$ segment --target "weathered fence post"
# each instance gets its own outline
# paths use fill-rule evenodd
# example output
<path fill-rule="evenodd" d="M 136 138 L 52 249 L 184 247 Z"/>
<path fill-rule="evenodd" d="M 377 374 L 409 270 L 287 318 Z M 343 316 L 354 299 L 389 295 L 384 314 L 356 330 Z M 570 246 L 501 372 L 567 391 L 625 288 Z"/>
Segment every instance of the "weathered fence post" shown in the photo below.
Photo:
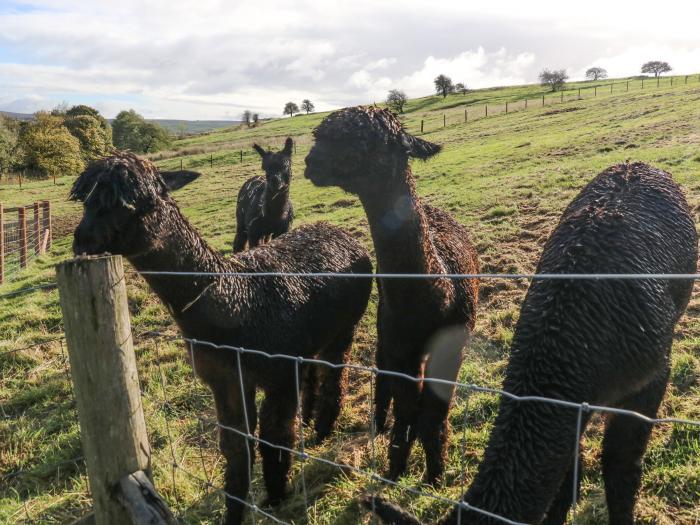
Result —
<path fill-rule="evenodd" d="M 594 97 L 597 97 L 597 86 L 594 86 Z"/>
<path fill-rule="evenodd" d="M 627 81 L 626 84 L 626 90 L 628 93 L 629 89 L 629 81 Z"/>
<path fill-rule="evenodd" d="M 545 105 L 545 95 L 543 95 L 542 98 L 542 107 L 546 106 Z"/>
<path fill-rule="evenodd" d="M 614 83 L 611 83 L 610 88 L 610 93 L 613 94 L 613 91 Z"/>
<path fill-rule="evenodd" d="M 27 254 L 27 232 L 26 215 L 26 211 L 25 207 L 20 207 L 17 209 L 18 213 L 18 224 L 19 244 L 20 268 L 26 268 L 28 259 Z"/>
<path fill-rule="evenodd" d="M 4 208 L 2 203 L 0 203 L 0 284 L 4 283 L 4 246 L 5 242 L 4 237 Z"/>
<path fill-rule="evenodd" d="M 446 127 L 446 116 L 447 115 L 443 114 L 443 127 Z"/>
<path fill-rule="evenodd" d="M 525 109 L 529 108 L 528 107 L 528 100 L 526 97 L 525 102 Z"/>
<path fill-rule="evenodd" d="M 213 167 L 213 154 L 211 154 L 210 159 L 210 168 Z"/>
<path fill-rule="evenodd" d="M 464 121 L 465 123 L 468 122 L 468 111 L 466 108 L 464 111 Z"/>
<path fill-rule="evenodd" d="M 184 171 L 183 170 L 183 160 L 181 157 L 180 162 L 180 172 Z"/>
<path fill-rule="evenodd" d="M 485 108 L 485 117 L 488 117 L 488 106 L 486 103 Z"/>
<path fill-rule="evenodd" d="M 240 163 L 244 162 L 243 161 L 243 152 L 244 151 L 240 150 Z"/>
<path fill-rule="evenodd" d="M 508 114 L 508 101 L 506 101 L 505 106 L 505 113 Z"/>
<path fill-rule="evenodd" d="M 52 231 L 51 208 L 50 201 L 46 200 L 41 202 L 42 207 L 43 211 L 43 215 L 42 219 L 44 235 L 46 238 L 45 251 L 50 250 L 52 245 Z"/>
<path fill-rule="evenodd" d="M 33 237 L 34 251 L 35 255 L 40 255 L 42 246 L 40 228 L 40 204 L 38 201 L 33 203 Z"/>
<path fill-rule="evenodd" d="M 424 122 L 425 121 L 421 120 L 420 130 L 421 134 L 423 133 L 424 129 Z"/>
<path fill-rule="evenodd" d="M 149 521 L 143 521 L 144 514 L 133 514 L 154 495 L 145 486 L 141 492 L 143 500 L 138 504 L 131 505 L 132 492 L 126 488 L 133 477 L 148 478 L 137 473 L 150 475 L 151 452 L 146 430 L 132 338 L 124 274 L 121 256 L 78 257 L 56 266 L 62 313 L 81 432 L 81 438 L 94 505 L 95 525 L 122 525 L 175 523 L 161 512 L 161 502 L 148 509 Z"/>
<path fill-rule="evenodd" d="M 578 88 L 578 97 L 577 97 L 580 101 L 581 97 L 581 88 Z"/>
<path fill-rule="evenodd" d="M 671 81 L 670 84 L 672 88 L 673 85 L 673 77 L 670 77 Z"/>
<path fill-rule="evenodd" d="M 658 76 L 656 77 L 657 81 L 657 89 L 660 85 L 660 76 Z"/>

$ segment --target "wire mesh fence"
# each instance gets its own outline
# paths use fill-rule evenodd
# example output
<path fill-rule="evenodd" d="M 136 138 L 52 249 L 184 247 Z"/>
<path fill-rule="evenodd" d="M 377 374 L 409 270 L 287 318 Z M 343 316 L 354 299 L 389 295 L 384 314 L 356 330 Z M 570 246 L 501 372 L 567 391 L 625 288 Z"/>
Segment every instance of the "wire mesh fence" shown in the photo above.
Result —
<path fill-rule="evenodd" d="M 509 399 L 519 404 L 539 403 L 569 411 L 575 415 L 575 452 L 572 462 L 574 481 L 571 492 L 572 508 L 571 522 L 576 523 L 578 469 L 584 418 L 591 414 L 628 416 L 655 426 L 672 425 L 685 427 L 700 434 L 700 421 L 673 416 L 656 418 L 618 408 L 537 396 L 518 396 L 500 389 L 469 382 L 451 381 L 430 377 L 418 378 L 390 370 L 382 370 L 365 361 L 341 363 L 221 344 L 151 330 L 132 336 L 139 344 L 139 355 L 151 351 L 155 357 L 157 387 L 142 388 L 142 395 L 153 408 L 148 417 L 162 417 L 166 428 L 165 441 L 158 445 L 162 452 L 159 457 L 161 472 L 170 471 L 169 479 L 159 481 L 169 486 L 168 495 L 181 522 L 187 523 L 191 508 L 197 501 L 184 505 L 179 502 L 181 476 L 200 487 L 203 496 L 217 494 L 247 506 L 255 523 L 293 524 L 306 522 L 307 515 L 290 516 L 288 512 L 282 515 L 260 503 L 260 490 L 253 490 L 246 500 L 226 492 L 217 480 L 216 463 L 209 460 L 216 447 L 215 433 L 229 433 L 258 446 L 265 446 L 296 458 L 298 475 L 294 477 L 292 490 L 303 502 L 303 509 L 313 509 L 316 495 L 309 490 L 309 468 L 315 464 L 335 470 L 339 475 L 360 478 L 368 493 L 375 494 L 388 487 L 415 496 L 433 500 L 445 507 L 486 516 L 500 523 L 521 524 L 507 516 L 501 516 L 473 506 L 460 499 L 454 489 L 446 496 L 443 489 L 391 480 L 382 474 L 378 451 L 385 444 L 374 426 L 375 380 L 380 376 L 427 384 L 445 385 L 456 388 L 461 424 L 453 425 L 455 434 L 464 436 L 450 445 L 457 448 L 451 457 L 466 458 L 471 453 L 466 434 L 469 424 L 469 400 L 475 393 Z M 173 398 L 173 381 L 169 379 L 162 350 L 163 340 L 183 344 L 189 351 L 191 391 L 199 393 L 201 406 L 211 405 L 208 392 L 197 379 L 195 355 L 207 349 L 231 353 L 238 372 L 232 387 L 242 389 L 246 374 L 241 358 L 251 356 L 271 362 L 282 361 L 288 363 L 295 383 L 296 406 L 295 445 L 285 446 L 262 438 L 244 411 L 244 425 L 238 427 L 219 422 L 208 410 L 176 408 L 182 402 Z M 303 398 L 302 394 L 303 368 L 309 366 L 330 369 L 342 369 L 352 375 L 351 383 L 355 389 L 363 388 L 370 393 L 363 401 L 366 405 L 366 424 L 360 432 L 364 441 L 362 458 L 353 461 L 319 452 L 308 446 L 309 431 L 302 418 Z M 700 275 L 636 275 L 598 274 L 594 275 L 496 274 L 458 275 L 384 274 L 362 275 L 355 274 L 356 278 L 409 279 L 443 278 L 516 279 L 576 279 L 599 280 L 622 279 L 700 279 Z M 3 475 L 3 481 L 9 483 L 40 468 L 44 471 L 58 471 L 67 464 L 82 469 L 82 455 L 58 462 L 18 469 Z M 196 423 L 196 436 L 186 461 L 182 450 L 188 446 L 172 427 L 185 417 Z M 178 276 L 264 278 L 269 274 L 241 274 L 186 272 L 142 272 L 148 274 Z M 60 344 L 62 359 L 56 366 L 62 369 L 67 382 L 70 373 L 62 337 L 41 344 Z M 467 484 L 466 463 L 460 462 L 453 486 L 461 493 Z M 37 345 L 0 352 L 0 358 L 30 350 Z M 348 274 L 292 274 L 296 276 L 321 276 L 331 279 Z M 345 439 L 345 428 L 339 428 L 336 437 L 341 441 Z M 31 510 L 25 505 L 26 521 L 32 522 Z M 289 274 L 269 273 L 277 278 Z M 248 462 L 252 468 L 253 458 L 249 457 Z M 169 465 L 162 464 L 166 457 Z"/>
<path fill-rule="evenodd" d="M 44 253 L 51 248 L 52 237 L 51 224 L 51 210 L 49 201 L 34 202 L 32 205 L 6 208 L 0 203 L 0 284 L 9 281 L 24 268 L 28 266 L 31 260 Z"/>

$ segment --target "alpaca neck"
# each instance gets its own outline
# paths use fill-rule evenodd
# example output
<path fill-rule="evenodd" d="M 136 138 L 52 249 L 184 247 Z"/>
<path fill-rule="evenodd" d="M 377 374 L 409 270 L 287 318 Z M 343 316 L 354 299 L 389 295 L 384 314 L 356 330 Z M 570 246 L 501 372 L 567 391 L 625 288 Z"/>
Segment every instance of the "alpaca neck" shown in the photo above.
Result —
<path fill-rule="evenodd" d="M 268 184 L 265 189 L 264 200 L 264 212 L 265 216 L 274 217 L 280 216 L 283 212 L 288 199 L 289 191 L 288 187 L 278 191 L 271 190 L 270 186 Z"/>
<path fill-rule="evenodd" d="M 375 188 L 359 195 L 368 219 L 380 273 L 402 273 L 437 274 L 446 272 L 433 244 L 427 217 L 416 192 L 415 186 L 409 167 L 404 165 L 401 173 L 392 174 L 382 179 L 392 182 L 379 192 Z M 413 296 L 417 292 L 438 287 L 442 288 L 446 283 L 436 280 L 414 279 L 410 281 L 387 279 L 382 282 L 382 290 L 391 295 Z"/>
<path fill-rule="evenodd" d="M 158 208 L 157 215 L 148 222 L 155 225 L 150 241 L 151 248 L 146 252 L 127 258 L 139 272 L 195 272 L 212 273 L 237 271 L 232 259 L 226 260 L 209 246 L 182 214 L 175 204 L 171 200 Z M 210 285 L 214 280 L 210 277 L 158 275 L 146 274 L 144 277 L 150 286 L 169 308 L 176 314 L 180 312 Z"/>

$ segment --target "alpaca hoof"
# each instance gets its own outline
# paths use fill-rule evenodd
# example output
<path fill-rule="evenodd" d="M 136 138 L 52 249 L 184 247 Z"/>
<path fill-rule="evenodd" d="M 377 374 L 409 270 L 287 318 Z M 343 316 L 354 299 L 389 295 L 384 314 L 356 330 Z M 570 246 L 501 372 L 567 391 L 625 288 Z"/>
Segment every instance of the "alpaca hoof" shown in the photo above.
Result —
<path fill-rule="evenodd" d="M 375 428 L 375 432 L 378 434 L 386 434 L 388 430 L 388 428 L 386 424 L 386 418 L 381 418 L 377 417 L 374 422 Z"/>
<path fill-rule="evenodd" d="M 436 487 L 441 484 L 442 480 L 442 472 L 434 473 L 430 473 L 426 472 L 423 477 L 423 484 L 434 487 Z"/>

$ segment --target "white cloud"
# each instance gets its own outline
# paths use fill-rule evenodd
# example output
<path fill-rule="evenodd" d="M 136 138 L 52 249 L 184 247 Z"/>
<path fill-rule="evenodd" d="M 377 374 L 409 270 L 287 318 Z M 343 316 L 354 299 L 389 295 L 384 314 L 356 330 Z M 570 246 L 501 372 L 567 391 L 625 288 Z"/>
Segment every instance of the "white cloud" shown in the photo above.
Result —
<path fill-rule="evenodd" d="M 109 112 L 129 106 L 147 115 L 176 118 L 218 118 L 250 109 L 266 115 L 279 115 L 284 101 L 310 98 L 319 110 L 383 99 L 390 88 L 401 88 L 414 97 L 432 92 L 434 76 L 443 73 L 474 88 L 534 81 L 542 67 L 565 68 L 580 77 L 588 64 L 600 63 L 613 75 L 635 73 L 641 60 L 659 58 L 670 61 L 676 72 L 699 69 L 697 30 L 700 4 L 666 2 L 662 10 L 655 4 L 589 0 L 584 7 L 547 0 L 528 10 L 515 0 L 487 3 L 446 0 L 428 5 L 424 0 L 403 0 L 399 8 L 394 0 L 356 0 L 350 3 L 328 0 L 148 0 L 7 0 L 0 2 L 0 109 L 19 99 L 28 107 L 66 99 L 76 103 L 87 99 Z"/>

